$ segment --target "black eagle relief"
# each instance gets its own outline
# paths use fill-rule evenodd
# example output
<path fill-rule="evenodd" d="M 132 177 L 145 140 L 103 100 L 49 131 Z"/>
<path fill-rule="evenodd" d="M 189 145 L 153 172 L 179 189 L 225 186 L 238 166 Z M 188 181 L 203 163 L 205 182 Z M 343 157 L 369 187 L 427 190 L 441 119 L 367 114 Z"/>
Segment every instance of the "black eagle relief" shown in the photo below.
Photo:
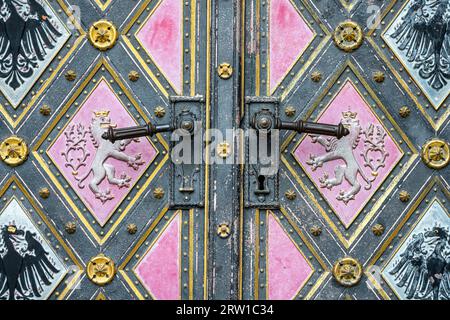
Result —
<path fill-rule="evenodd" d="M 446 246 L 450 246 L 450 236 L 447 229 L 435 225 L 433 229 L 413 235 L 412 241 L 408 245 L 406 249 L 400 256 L 400 259 L 396 266 L 388 272 L 395 277 L 396 284 L 400 287 L 405 289 L 406 299 L 421 299 L 450 300 L 450 253 Z"/>
<path fill-rule="evenodd" d="M 54 277 L 59 271 L 49 257 L 49 253 L 45 251 L 36 234 L 24 229 L 20 229 L 12 224 L 1 226 L 0 235 L 0 299 L 5 299 L 7 295 L 9 300 L 26 300 L 40 298 L 44 290 L 44 286 L 50 286 Z"/>
<path fill-rule="evenodd" d="M 407 13 L 397 28 L 390 36 L 396 40 L 399 49 L 404 52 L 409 62 L 414 64 L 414 68 L 418 70 L 421 77 L 426 80 L 431 87 L 438 91 L 445 87 L 450 79 L 450 0 L 413 0 Z"/>
<path fill-rule="evenodd" d="M 27 78 L 31 77 L 39 65 L 38 61 L 44 61 L 48 51 L 54 49 L 59 37 L 63 36 L 51 22 L 51 16 L 37 0 L 0 0 L 0 78 L 5 79 L 6 84 L 15 90 L 21 86 Z"/>

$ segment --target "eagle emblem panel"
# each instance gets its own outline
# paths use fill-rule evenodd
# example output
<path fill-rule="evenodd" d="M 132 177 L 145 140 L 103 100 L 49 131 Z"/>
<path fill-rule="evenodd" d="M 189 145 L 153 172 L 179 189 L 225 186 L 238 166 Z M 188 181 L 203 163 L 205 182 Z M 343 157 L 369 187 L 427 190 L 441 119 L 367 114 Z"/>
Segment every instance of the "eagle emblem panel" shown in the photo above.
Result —
<path fill-rule="evenodd" d="M 64 277 L 67 271 L 66 267 L 28 216 L 25 210 L 14 197 L 13 197 L 0 214 L 0 300 L 34 300 L 47 299 L 54 289 Z"/>
<path fill-rule="evenodd" d="M 33 86 L 35 82 L 71 36 L 69 32 L 50 6 L 43 0 L 0 0 L 0 83 L 1 91 L 14 107 L 18 105 Z"/>

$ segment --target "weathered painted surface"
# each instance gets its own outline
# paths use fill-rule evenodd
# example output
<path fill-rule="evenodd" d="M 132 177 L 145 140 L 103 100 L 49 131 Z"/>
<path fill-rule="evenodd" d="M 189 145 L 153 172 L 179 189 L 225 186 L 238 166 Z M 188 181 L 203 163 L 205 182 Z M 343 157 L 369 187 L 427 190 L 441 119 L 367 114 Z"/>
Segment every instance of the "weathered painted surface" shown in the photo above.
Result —
<path fill-rule="evenodd" d="M 175 218 L 171 221 L 169 225 L 159 238 L 153 245 L 136 267 L 135 271 L 140 280 L 155 299 L 162 300 L 176 300 L 180 298 L 180 244 L 181 237 L 180 230 L 181 217 L 178 213 Z"/>
<path fill-rule="evenodd" d="M 271 213 L 268 217 L 268 280 L 268 299 L 277 300 L 289 300 L 293 299 L 304 285 L 313 271 L 311 266 L 300 250 L 293 242 Z"/>
<path fill-rule="evenodd" d="M 290 0 L 272 0 L 269 4 L 270 15 L 269 20 L 270 25 L 269 29 L 270 45 L 270 88 L 272 92 L 282 79 L 290 70 L 293 65 L 314 37 L 314 33 L 300 14 L 300 13 L 292 4 Z"/>
<path fill-rule="evenodd" d="M 174 0 L 161 0 L 159 5 L 142 27 L 142 29 L 138 32 L 137 37 L 142 44 L 143 48 L 147 50 L 150 55 L 154 60 L 168 80 L 174 87 L 177 92 L 181 92 L 182 86 L 182 11 L 182 1 Z"/>

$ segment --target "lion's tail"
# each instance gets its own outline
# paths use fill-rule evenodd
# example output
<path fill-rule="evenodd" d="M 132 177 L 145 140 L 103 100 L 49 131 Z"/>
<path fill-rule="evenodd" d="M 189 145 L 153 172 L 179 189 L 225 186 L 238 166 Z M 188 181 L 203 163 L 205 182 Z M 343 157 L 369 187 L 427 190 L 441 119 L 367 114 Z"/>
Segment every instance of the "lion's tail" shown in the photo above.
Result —
<path fill-rule="evenodd" d="M 81 190 L 82 189 L 86 186 L 83 183 L 88 177 L 90 174 L 92 170 L 93 169 L 91 169 L 87 171 L 85 175 L 80 178 L 75 178 L 78 182 L 78 186 Z"/>
<path fill-rule="evenodd" d="M 364 187 L 366 190 L 370 190 L 372 188 L 372 184 L 376 177 L 372 177 L 374 178 L 372 179 L 367 178 L 367 177 L 364 172 L 361 168 L 360 166 L 359 169 L 358 169 L 361 176 L 366 183 L 365 187 Z"/>

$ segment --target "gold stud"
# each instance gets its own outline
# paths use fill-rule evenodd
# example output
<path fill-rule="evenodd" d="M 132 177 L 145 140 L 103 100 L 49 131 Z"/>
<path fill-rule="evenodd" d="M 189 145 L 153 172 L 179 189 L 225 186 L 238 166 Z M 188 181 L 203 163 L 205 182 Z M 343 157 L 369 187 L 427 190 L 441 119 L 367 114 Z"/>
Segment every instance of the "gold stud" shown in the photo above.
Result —
<path fill-rule="evenodd" d="M 410 115 L 411 111 L 407 106 L 402 106 L 404 107 L 401 107 L 399 111 L 399 115 L 403 118 L 407 118 Z"/>
<path fill-rule="evenodd" d="M 322 79 L 322 75 L 321 72 L 317 71 L 314 71 L 311 75 L 311 77 L 312 81 L 317 82 L 318 82 Z"/>
<path fill-rule="evenodd" d="M 132 235 L 136 234 L 137 230 L 137 225 L 133 223 L 127 225 L 127 229 L 128 233 Z"/>
<path fill-rule="evenodd" d="M 128 76 L 130 81 L 135 82 L 138 80 L 139 80 L 140 76 L 138 72 L 133 70 L 134 71 L 130 71 Z"/>
<path fill-rule="evenodd" d="M 408 202 L 410 199 L 410 195 L 406 190 L 402 190 L 401 192 L 400 190 L 399 197 L 400 201 L 404 202 Z"/>
<path fill-rule="evenodd" d="M 67 222 L 65 225 L 65 231 L 69 234 L 73 234 L 77 231 L 76 230 L 77 227 L 75 222 Z"/>
<path fill-rule="evenodd" d="M 376 224 L 372 227 L 372 231 L 375 236 L 380 236 L 384 233 L 385 227 L 381 224 Z"/>
<path fill-rule="evenodd" d="M 231 147 L 229 143 L 225 141 L 218 144 L 217 148 L 216 152 L 217 151 L 218 156 L 224 159 L 230 156 L 232 152 L 231 151 Z"/>
<path fill-rule="evenodd" d="M 96 22 L 90 27 L 89 32 L 89 39 L 92 45 L 96 48 L 101 51 L 105 51 L 113 48 L 117 41 L 118 37 L 118 33 L 116 27 L 109 21 L 103 19 Z"/>
<path fill-rule="evenodd" d="M 225 223 L 223 223 L 219 225 L 217 229 L 217 233 L 220 238 L 224 239 L 230 236 L 231 232 L 231 229 L 229 225 Z"/>
<path fill-rule="evenodd" d="M 45 199 L 49 198 L 50 194 L 50 190 L 46 187 L 39 189 L 39 194 L 41 198 Z"/>
<path fill-rule="evenodd" d="M 296 114 L 296 110 L 295 108 L 291 106 L 287 106 L 285 109 L 285 112 L 286 116 L 291 117 L 292 117 Z"/>
<path fill-rule="evenodd" d="M 231 77 L 233 73 L 233 69 L 231 65 L 231 64 L 225 62 L 220 64 L 217 70 L 219 77 L 225 80 L 230 78 Z"/>
<path fill-rule="evenodd" d="M 449 162 L 450 158 L 449 146 L 447 142 L 441 139 L 434 139 L 427 142 L 422 148 L 422 159 L 425 164 L 430 168 L 438 170 L 443 168 L 447 166 Z"/>
<path fill-rule="evenodd" d="M 51 113 L 51 108 L 47 105 L 43 105 L 40 109 L 40 113 L 45 116 L 49 116 Z"/>
<path fill-rule="evenodd" d="M 100 254 L 92 258 L 91 258 L 87 265 L 86 270 L 87 278 L 95 284 L 101 286 L 105 285 L 111 282 L 114 277 L 116 272 L 115 265 L 112 259 L 108 257 L 103 254 Z"/>
<path fill-rule="evenodd" d="M 310 231 L 312 235 L 316 236 L 316 237 L 321 235 L 322 231 L 322 229 L 318 226 L 315 226 L 311 227 Z"/>
<path fill-rule="evenodd" d="M 346 287 L 350 287 L 354 286 L 359 283 L 361 279 L 363 271 L 361 264 L 355 259 L 351 257 L 345 257 L 336 262 L 333 268 L 333 275 L 337 282 L 341 285 Z"/>
<path fill-rule="evenodd" d="M 296 196 L 297 196 L 294 190 L 290 189 L 285 192 L 285 196 L 287 199 L 293 201 L 291 200 L 295 200 Z"/>
<path fill-rule="evenodd" d="M 361 27 L 355 22 L 349 20 L 340 23 L 335 30 L 334 35 L 334 41 L 337 46 L 342 50 L 346 52 L 351 52 L 357 49 L 362 45 L 364 38 L 363 32 Z"/>
<path fill-rule="evenodd" d="M 166 109 L 165 108 L 161 106 L 158 106 L 154 108 L 154 112 L 157 117 L 160 118 L 164 117 L 166 113 Z"/>
<path fill-rule="evenodd" d="M 381 83 L 384 82 L 385 78 L 385 74 L 381 71 L 375 71 L 373 74 L 373 78 L 377 83 Z"/>
<path fill-rule="evenodd" d="M 75 71 L 73 70 L 68 70 L 65 75 L 66 80 L 69 81 L 74 81 L 76 79 L 77 75 Z"/>
<path fill-rule="evenodd" d="M 156 199 L 161 199 L 163 198 L 165 193 L 164 189 L 160 188 L 162 187 L 158 187 L 154 189 L 153 194 Z"/>
<path fill-rule="evenodd" d="M 10 136 L 1 142 L 0 147 L 0 157 L 3 162 L 8 165 L 12 167 L 18 166 L 22 164 L 27 160 L 29 152 L 28 147 L 26 143 L 23 139 L 16 136 Z"/>

